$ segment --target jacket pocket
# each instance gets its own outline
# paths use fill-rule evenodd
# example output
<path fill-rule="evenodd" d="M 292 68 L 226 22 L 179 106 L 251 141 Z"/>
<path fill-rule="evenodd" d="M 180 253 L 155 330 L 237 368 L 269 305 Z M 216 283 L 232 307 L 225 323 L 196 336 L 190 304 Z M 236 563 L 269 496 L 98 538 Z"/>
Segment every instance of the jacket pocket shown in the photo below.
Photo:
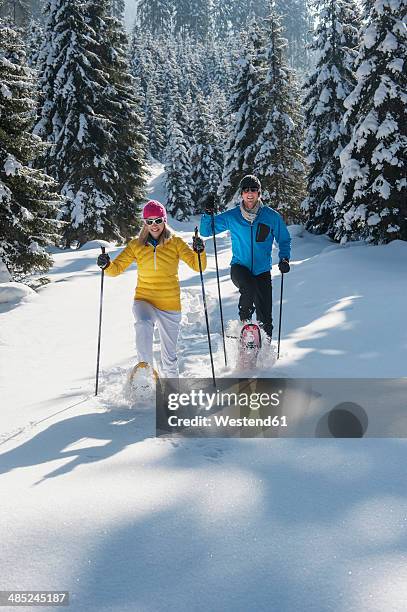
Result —
<path fill-rule="evenodd" d="M 259 223 L 257 227 L 256 234 L 256 242 L 263 242 L 266 240 L 270 233 L 270 228 L 267 224 Z"/>

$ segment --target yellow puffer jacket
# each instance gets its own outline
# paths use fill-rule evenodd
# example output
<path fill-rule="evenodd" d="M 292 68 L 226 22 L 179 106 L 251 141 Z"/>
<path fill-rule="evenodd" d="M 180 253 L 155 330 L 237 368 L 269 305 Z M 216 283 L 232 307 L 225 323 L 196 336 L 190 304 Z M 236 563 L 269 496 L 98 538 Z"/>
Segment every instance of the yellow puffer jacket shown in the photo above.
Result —
<path fill-rule="evenodd" d="M 165 244 L 155 247 L 150 244 L 144 246 L 140 245 L 137 239 L 131 240 L 124 250 L 111 263 L 104 273 L 109 276 L 116 276 L 120 274 L 135 261 L 138 268 L 138 279 L 134 299 L 147 301 L 160 310 L 181 311 L 180 288 L 178 274 L 179 259 L 183 261 L 195 271 L 199 271 L 198 255 L 178 236 L 172 236 Z M 201 255 L 202 270 L 206 269 L 206 255 L 204 251 Z"/>

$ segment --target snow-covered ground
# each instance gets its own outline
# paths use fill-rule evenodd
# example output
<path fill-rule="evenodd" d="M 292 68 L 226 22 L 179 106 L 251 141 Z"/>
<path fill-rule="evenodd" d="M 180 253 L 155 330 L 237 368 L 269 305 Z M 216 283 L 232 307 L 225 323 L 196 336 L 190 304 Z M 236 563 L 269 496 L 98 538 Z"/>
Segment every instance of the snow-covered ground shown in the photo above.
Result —
<path fill-rule="evenodd" d="M 38 291 L 0 303 L 0 542 L 0 589 L 68 590 L 71 594 L 71 610 L 83 612 L 185 610 L 368 611 L 405 611 L 407 598 L 407 523 L 405 447 L 404 439 L 322 440 L 155 439 L 153 406 L 129 406 L 122 395 L 127 371 L 135 362 L 131 306 L 137 271 L 133 266 L 118 278 L 105 278 L 100 395 L 93 397 L 101 274 L 95 264 L 99 243 L 91 243 L 79 251 L 56 251 L 49 284 Z M 406 243 L 400 241 L 377 247 L 355 244 L 343 247 L 292 226 L 293 245 L 292 270 L 285 278 L 281 359 L 274 364 L 273 351 L 260 355 L 256 377 L 406 377 L 407 345 Z M 211 376 L 198 275 L 182 264 L 183 323 L 180 341 L 180 368 L 182 377 Z M 224 366 L 217 305 L 217 288 L 212 244 L 208 241 L 209 265 L 205 275 L 218 376 L 233 376 L 234 340 L 227 340 L 229 367 Z M 228 236 L 218 237 L 224 316 L 233 332 L 237 311 L 237 295 L 229 277 L 230 243 Z M 154 165 L 149 197 L 164 198 L 160 165 Z M 189 241 L 199 218 L 184 224 L 173 221 L 173 227 Z M 278 317 L 279 273 L 274 269 L 275 321 Z M 121 250 L 111 245 L 107 248 L 113 256 Z"/>

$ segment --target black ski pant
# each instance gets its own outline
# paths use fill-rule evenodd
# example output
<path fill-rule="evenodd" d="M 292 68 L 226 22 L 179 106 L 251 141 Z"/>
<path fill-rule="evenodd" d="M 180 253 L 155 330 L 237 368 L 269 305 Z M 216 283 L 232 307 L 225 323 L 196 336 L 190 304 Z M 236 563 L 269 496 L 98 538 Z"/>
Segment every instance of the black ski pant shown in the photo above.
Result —
<path fill-rule="evenodd" d="M 259 275 L 253 275 L 248 268 L 238 264 L 231 265 L 231 278 L 234 285 L 238 288 L 240 293 L 239 304 L 239 315 L 241 320 L 250 320 L 255 310 L 256 312 L 257 320 L 261 325 L 267 335 L 271 337 L 273 328 L 272 321 L 272 284 L 270 270 Z"/>

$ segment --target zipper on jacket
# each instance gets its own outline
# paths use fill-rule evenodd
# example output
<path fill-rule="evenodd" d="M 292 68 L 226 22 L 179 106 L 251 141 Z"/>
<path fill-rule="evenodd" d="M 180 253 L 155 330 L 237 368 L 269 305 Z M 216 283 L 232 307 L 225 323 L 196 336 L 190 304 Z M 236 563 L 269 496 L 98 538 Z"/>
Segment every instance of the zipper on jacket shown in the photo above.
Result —
<path fill-rule="evenodd" d="M 251 260 L 251 272 L 253 275 L 254 252 L 253 254 L 253 225 L 251 224 Z"/>
<path fill-rule="evenodd" d="M 154 246 L 154 268 L 155 272 L 157 270 L 156 263 L 156 246 Z"/>

